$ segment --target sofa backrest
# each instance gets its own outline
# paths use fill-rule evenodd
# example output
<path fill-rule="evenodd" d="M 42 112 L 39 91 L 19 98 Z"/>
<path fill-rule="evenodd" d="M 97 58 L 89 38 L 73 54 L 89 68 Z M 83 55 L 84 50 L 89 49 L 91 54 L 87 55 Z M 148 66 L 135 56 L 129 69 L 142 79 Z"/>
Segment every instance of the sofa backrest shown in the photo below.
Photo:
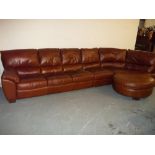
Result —
<path fill-rule="evenodd" d="M 53 74 L 62 72 L 62 60 L 60 50 L 56 48 L 48 48 L 44 49 L 38 49 L 38 52 L 40 63 L 41 74 Z"/>
<path fill-rule="evenodd" d="M 100 48 L 99 51 L 100 57 L 101 67 L 106 68 L 114 67 L 115 68 L 124 68 L 125 66 L 126 50 L 124 49 L 108 48 Z"/>
<path fill-rule="evenodd" d="M 2 51 L 1 53 L 1 57 L 3 65 L 5 69 L 16 69 L 19 75 L 21 76 L 25 76 L 35 74 L 40 74 L 39 62 L 38 57 L 37 50 L 35 49 L 19 49 L 17 50 L 12 50 Z"/>
<path fill-rule="evenodd" d="M 4 69 L 16 69 L 19 75 L 22 76 L 34 75 L 43 74 L 51 74 L 65 72 L 73 71 L 77 71 L 82 69 L 86 69 L 102 67 L 105 68 L 109 67 L 116 68 L 123 68 L 148 72 L 155 72 L 155 53 L 149 52 L 129 50 L 112 48 L 101 48 L 99 49 L 95 48 L 89 49 L 85 48 L 81 49 L 73 48 L 65 49 L 51 48 L 47 48 L 45 49 L 27 49 L 9 50 L 1 52 L 1 57 Z"/>
<path fill-rule="evenodd" d="M 82 55 L 82 61 L 83 69 L 87 69 L 96 68 L 100 67 L 100 61 L 98 49 L 96 48 L 89 49 L 85 48 L 86 49 L 81 49 Z"/>
<path fill-rule="evenodd" d="M 127 51 L 126 60 L 126 64 L 125 68 L 130 69 L 143 71 L 152 72 L 155 70 L 155 53 L 142 51 L 129 50 Z"/>
<path fill-rule="evenodd" d="M 80 49 L 75 48 L 72 48 L 68 49 L 61 49 L 62 60 L 63 70 L 65 72 L 73 71 L 77 71 L 82 69 L 81 54 L 81 53 Z"/>

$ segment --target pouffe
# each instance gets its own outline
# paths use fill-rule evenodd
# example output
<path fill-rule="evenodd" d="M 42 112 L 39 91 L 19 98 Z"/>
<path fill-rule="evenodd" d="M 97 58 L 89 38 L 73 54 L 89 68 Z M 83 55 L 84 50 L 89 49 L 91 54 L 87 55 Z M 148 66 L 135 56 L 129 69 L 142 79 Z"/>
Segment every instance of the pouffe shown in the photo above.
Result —
<path fill-rule="evenodd" d="M 138 74 L 120 73 L 116 73 L 113 78 L 113 87 L 115 91 L 123 95 L 131 97 L 138 100 L 138 99 L 146 97 L 152 94 L 153 88 L 155 85 L 155 81 L 153 77 L 152 77 L 148 74 Z"/>

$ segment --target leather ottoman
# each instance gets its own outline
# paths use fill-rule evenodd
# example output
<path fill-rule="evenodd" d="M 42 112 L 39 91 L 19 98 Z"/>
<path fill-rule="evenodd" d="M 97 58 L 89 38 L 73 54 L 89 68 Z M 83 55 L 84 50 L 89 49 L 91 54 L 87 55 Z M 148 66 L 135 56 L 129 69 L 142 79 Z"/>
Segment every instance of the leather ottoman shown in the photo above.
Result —
<path fill-rule="evenodd" d="M 119 93 L 126 96 L 132 97 L 133 99 L 137 99 L 137 100 L 141 98 L 147 97 L 147 96 L 151 95 L 154 85 L 155 87 L 155 82 L 154 78 L 153 78 L 148 74 L 138 74 L 120 73 L 116 73 L 113 78 L 113 86 L 114 90 Z"/>

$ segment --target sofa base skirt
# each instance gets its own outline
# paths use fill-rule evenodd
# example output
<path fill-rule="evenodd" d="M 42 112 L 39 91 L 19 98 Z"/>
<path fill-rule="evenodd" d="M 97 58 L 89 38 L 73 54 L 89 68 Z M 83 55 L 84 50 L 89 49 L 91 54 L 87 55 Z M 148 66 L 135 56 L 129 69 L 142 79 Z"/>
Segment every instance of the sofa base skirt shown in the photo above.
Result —
<path fill-rule="evenodd" d="M 93 86 L 93 82 L 91 81 L 87 81 L 83 82 L 80 82 L 74 83 L 73 90 L 76 90 L 85 88 L 89 88 Z"/>
<path fill-rule="evenodd" d="M 92 81 L 87 81 L 85 82 L 78 82 L 66 84 L 62 85 L 50 86 L 47 88 L 48 92 L 48 94 L 54 93 L 65 92 L 73 90 L 78 90 L 79 89 L 92 87 Z"/>
<path fill-rule="evenodd" d="M 101 80 L 96 80 L 93 82 L 93 86 L 98 87 L 99 86 L 112 84 L 113 80 L 111 79 L 99 79 Z"/>
<path fill-rule="evenodd" d="M 70 91 L 73 89 L 73 83 L 67 83 L 69 84 L 60 85 L 56 85 L 48 86 L 47 89 L 48 94 L 55 93 L 63 92 Z"/>
<path fill-rule="evenodd" d="M 94 86 L 94 81 L 90 81 L 78 82 L 70 83 L 62 85 L 54 85 L 46 87 L 40 88 L 29 90 L 17 90 L 17 99 L 27 98 L 32 97 L 45 95 L 54 93 L 58 93 L 70 91 L 75 90 L 81 89 L 88 88 L 95 86 L 99 86 L 109 84 L 111 83 L 111 80 L 98 80 L 100 81 L 95 81 L 95 85 Z"/>
<path fill-rule="evenodd" d="M 46 95 L 47 93 L 47 87 L 42 87 L 44 88 L 40 88 L 29 90 L 17 90 L 17 99 L 26 98 L 38 96 Z"/>

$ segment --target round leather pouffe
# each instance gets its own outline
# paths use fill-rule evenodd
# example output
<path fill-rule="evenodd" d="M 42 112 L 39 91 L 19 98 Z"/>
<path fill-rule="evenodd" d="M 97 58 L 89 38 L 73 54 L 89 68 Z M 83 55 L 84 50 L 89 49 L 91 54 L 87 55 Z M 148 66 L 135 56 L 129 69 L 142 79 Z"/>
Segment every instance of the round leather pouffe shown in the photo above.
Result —
<path fill-rule="evenodd" d="M 155 80 L 148 74 L 132 74 L 122 73 L 118 73 L 114 75 L 113 82 L 113 88 L 119 93 L 126 96 L 132 97 L 137 99 L 149 96 L 150 95 L 151 95 L 153 88 L 155 84 Z"/>

